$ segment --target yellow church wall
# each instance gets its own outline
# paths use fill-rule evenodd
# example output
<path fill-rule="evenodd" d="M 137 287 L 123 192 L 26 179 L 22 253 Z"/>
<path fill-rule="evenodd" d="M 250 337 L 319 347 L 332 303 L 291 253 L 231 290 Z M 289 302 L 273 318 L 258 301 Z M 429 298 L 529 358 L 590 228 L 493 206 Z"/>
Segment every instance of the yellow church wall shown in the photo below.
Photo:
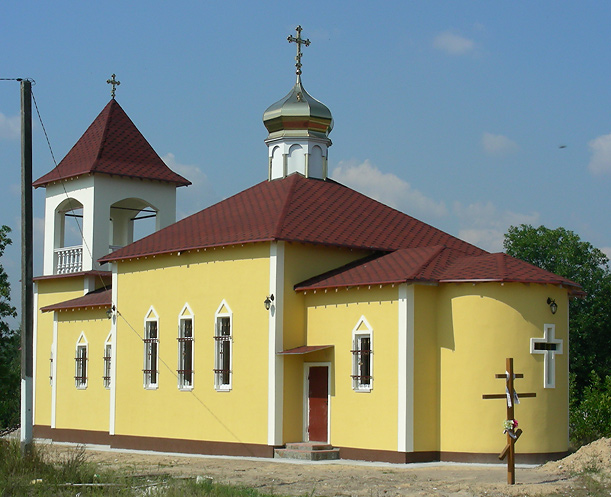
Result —
<path fill-rule="evenodd" d="M 437 337 L 437 316 L 438 286 L 414 285 L 414 351 L 414 380 L 413 425 L 414 451 L 418 452 L 427 451 L 437 451 L 439 447 L 439 372 Z"/>
<path fill-rule="evenodd" d="M 306 323 L 305 298 L 302 293 L 294 291 L 294 285 L 317 275 L 346 264 L 354 260 L 364 257 L 368 252 L 327 246 L 295 243 L 286 243 L 284 255 L 284 292 L 283 349 L 289 349 L 306 344 Z M 286 356 L 284 360 L 284 378 L 283 437 L 285 441 L 300 441 L 303 437 L 303 356 L 294 357 Z"/>
<path fill-rule="evenodd" d="M 331 396 L 330 409 L 330 442 L 335 446 L 393 451 L 397 450 L 397 391 L 398 303 L 398 287 L 387 286 L 382 288 L 341 290 L 306 294 L 308 345 L 323 345 L 334 344 L 335 348 L 326 352 L 326 356 L 315 357 L 311 354 L 304 356 L 303 362 L 316 362 L 326 357 L 331 362 L 333 383 L 330 387 Z M 352 333 L 362 317 L 366 318 L 372 330 L 372 365 L 373 387 L 370 392 L 357 392 L 353 390 L 352 375 Z M 370 430 L 354 427 L 376 427 Z"/>
<path fill-rule="evenodd" d="M 267 444 L 268 314 L 262 303 L 269 290 L 269 243 L 161 256 L 135 262 L 121 262 L 118 266 L 118 308 L 116 408 L 115 434 L 181 439 Z M 215 328 L 215 314 L 224 300 L 224 310 L 232 312 L 232 387 L 230 391 L 216 391 L 214 386 Z M 187 303 L 193 317 L 193 355 L 194 385 L 191 391 L 179 391 L 177 377 L 178 345 L 177 341 L 179 314 Z M 144 319 L 152 305 L 158 316 L 159 342 L 159 386 L 155 389 L 145 389 L 143 385 Z"/>
<path fill-rule="evenodd" d="M 318 245 L 294 243 L 285 243 L 284 268 L 284 348 L 288 349 L 305 344 L 305 327 L 306 319 L 303 293 L 293 291 L 296 284 L 323 273 L 337 268 L 368 255 L 370 252 Z"/>
<path fill-rule="evenodd" d="M 108 431 L 109 423 L 109 391 L 103 385 L 105 342 L 110 332 L 111 322 L 107 317 L 104 309 L 64 311 L 58 314 L 58 334 L 56 376 L 53 381 L 57 382 L 56 389 L 56 428 L 64 428 L 81 430 Z M 77 388 L 75 381 L 76 368 L 75 361 L 77 343 L 87 343 L 87 388 Z"/>
<path fill-rule="evenodd" d="M 440 447 L 443 452 L 458 452 L 499 453 L 505 445 L 502 425 L 506 417 L 506 404 L 503 399 L 483 400 L 482 394 L 505 393 L 505 380 L 494 378 L 494 374 L 505 372 L 505 358 L 514 357 L 514 372 L 524 374 L 524 378 L 515 381 L 517 392 L 535 392 L 537 398 L 524 398 L 515 409 L 515 416 L 524 432 L 516 446 L 517 453 L 566 452 L 568 445 L 568 304 L 566 291 L 553 286 L 514 284 L 483 283 L 479 284 L 449 284 L 440 286 L 438 314 L 440 357 L 441 416 L 440 423 Z M 555 338 L 563 340 L 563 354 L 556 354 L 556 388 L 544 388 L 543 355 L 530 354 L 530 338 L 543 338 L 544 324 L 555 324 Z M 558 302 L 558 312 L 553 316 L 546 302 L 549 296 Z"/>
<path fill-rule="evenodd" d="M 36 313 L 36 365 L 34 419 L 34 425 L 51 426 L 51 410 L 52 388 L 50 382 L 50 361 L 53 337 L 53 326 L 54 312 L 41 313 L 39 308 L 83 296 L 83 277 L 74 277 L 72 278 L 43 279 L 36 282 L 37 293 L 38 297 Z"/>

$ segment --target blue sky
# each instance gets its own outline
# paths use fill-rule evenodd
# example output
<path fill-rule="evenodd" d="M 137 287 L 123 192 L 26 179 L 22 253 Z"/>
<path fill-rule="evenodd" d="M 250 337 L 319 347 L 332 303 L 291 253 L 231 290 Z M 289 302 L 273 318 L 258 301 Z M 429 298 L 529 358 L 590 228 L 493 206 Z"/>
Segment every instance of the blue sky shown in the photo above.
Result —
<path fill-rule="evenodd" d="M 265 108 L 285 95 L 293 85 L 295 46 L 285 41 L 299 23 L 312 44 L 303 50 L 303 84 L 310 94 L 328 105 L 335 119 L 329 163 L 333 178 L 433 225 L 493 252 L 502 250 L 502 236 L 509 226 L 523 223 L 568 228 L 611 256 L 611 64 L 609 60 L 611 2 L 438 2 L 319 2 L 107 1 L 103 2 L 7 0 L 0 5 L 0 78 L 32 77 L 36 82 L 33 91 L 58 162 L 67 153 L 111 97 L 106 81 L 114 72 L 120 82 L 116 98 L 164 161 L 195 184 L 179 189 L 178 218 L 186 216 L 267 178 L 266 131 L 261 120 Z M 12 227 L 14 243 L 1 260 L 13 285 L 13 301 L 18 302 L 20 200 L 19 83 L 0 81 L 0 165 L 4 180 L 0 186 L 1 223 Z M 51 170 L 53 163 L 39 122 L 34 125 L 34 179 Z M 35 274 L 40 274 L 44 190 L 35 190 Z"/>

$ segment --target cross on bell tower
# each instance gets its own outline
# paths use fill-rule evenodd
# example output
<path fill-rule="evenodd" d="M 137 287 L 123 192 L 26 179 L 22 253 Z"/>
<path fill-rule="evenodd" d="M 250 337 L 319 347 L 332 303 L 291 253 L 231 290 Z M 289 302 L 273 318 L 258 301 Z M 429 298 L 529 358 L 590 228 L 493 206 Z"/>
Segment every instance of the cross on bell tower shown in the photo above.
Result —
<path fill-rule="evenodd" d="M 291 35 L 286 38 L 290 44 L 291 42 L 296 43 L 297 47 L 297 54 L 295 58 L 296 62 L 295 66 L 296 68 L 296 73 L 298 77 L 302 74 L 301 67 L 302 67 L 301 60 L 302 55 L 301 49 L 301 45 L 309 46 L 311 42 L 309 39 L 302 39 L 301 36 L 302 27 L 299 25 L 296 27 L 297 37 L 294 37 Z"/>

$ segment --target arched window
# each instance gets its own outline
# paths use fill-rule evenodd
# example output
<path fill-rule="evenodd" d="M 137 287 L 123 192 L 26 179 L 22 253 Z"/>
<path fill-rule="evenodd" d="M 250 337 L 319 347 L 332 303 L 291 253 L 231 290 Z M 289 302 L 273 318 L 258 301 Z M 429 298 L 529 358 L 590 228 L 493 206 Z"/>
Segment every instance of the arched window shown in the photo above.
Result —
<path fill-rule="evenodd" d="M 232 370 L 233 364 L 232 349 L 233 341 L 232 312 L 227 303 L 223 300 L 215 314 L 215 366 L 214 373 L 216 390 L 221 391 L 229 391 L 232 387 Z"/>
<path fill-rule="evenodd" d="M 154 389 L 158 388 L 158 374 L 159 376 L 158 366 L 159 329 L 158 325 L 159 319 L 157 314 L 152 306 L 151 306 L 145 318 L 144 329 L 144 366 L 143 370 L 144 382 L 144 388 L 149 389 Z"/>
<path fill-rule="evenodd" d="M 193 350 L 194 342 L 193 325 L 194 323 L 193 314 L 188 304 L 185 304 L 179 315 L 178 336 L 178 367 L 177 371 L 178 381 L 178 388 L 182 390 L 188 390 L 193 388 Z"/>
<path fill-rule="evenodd" d="M 88 343 L 83 332 L 82 331 L 76 343 L 75 362 L 75 386 L 79 389 L 83 389 L 87 388 L 88 358 Z"/>
<path fill-rule="evenodd" d="M 363 315 L 357 323 L 352 332 L 352 339 L 353 343 L 352 354 L 352 372 L 353 388 L 355 391 L 368 392 L 372 390 L 373 376 L 373 354 L 372 331 L 371 327 Z"/>
<path fill-rule="evenodd" d="M 104 347 L 103 366 L 103 384 L 106 389 L 109 389 L 111 384 L 111 375 L 112 353 L 112 335 L 110 332 L 105 341 Z"/>

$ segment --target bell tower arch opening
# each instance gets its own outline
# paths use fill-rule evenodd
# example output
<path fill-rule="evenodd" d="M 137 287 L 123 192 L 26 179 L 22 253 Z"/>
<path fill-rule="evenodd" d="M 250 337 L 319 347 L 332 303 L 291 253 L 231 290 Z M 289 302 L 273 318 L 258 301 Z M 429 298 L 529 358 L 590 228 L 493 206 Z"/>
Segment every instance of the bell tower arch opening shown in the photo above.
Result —
<path fill-rule="evenodd" d="M 55 217 L 53 239 L 53 262 L 55 270 L 55 274 L 62 274 L 82 271 L 83 255 L 83 204 L 76 199 L 68 197 L 57 206 L 54 213 Z"/>
<path fill-rule="evenodd" d="M 111 252 L 148 235 L 156 231 L 160 228 L 159 209 L 143 199 L 135 198 L 128 198 L 111 204 L 110 209 L 109 252 Z"/>

